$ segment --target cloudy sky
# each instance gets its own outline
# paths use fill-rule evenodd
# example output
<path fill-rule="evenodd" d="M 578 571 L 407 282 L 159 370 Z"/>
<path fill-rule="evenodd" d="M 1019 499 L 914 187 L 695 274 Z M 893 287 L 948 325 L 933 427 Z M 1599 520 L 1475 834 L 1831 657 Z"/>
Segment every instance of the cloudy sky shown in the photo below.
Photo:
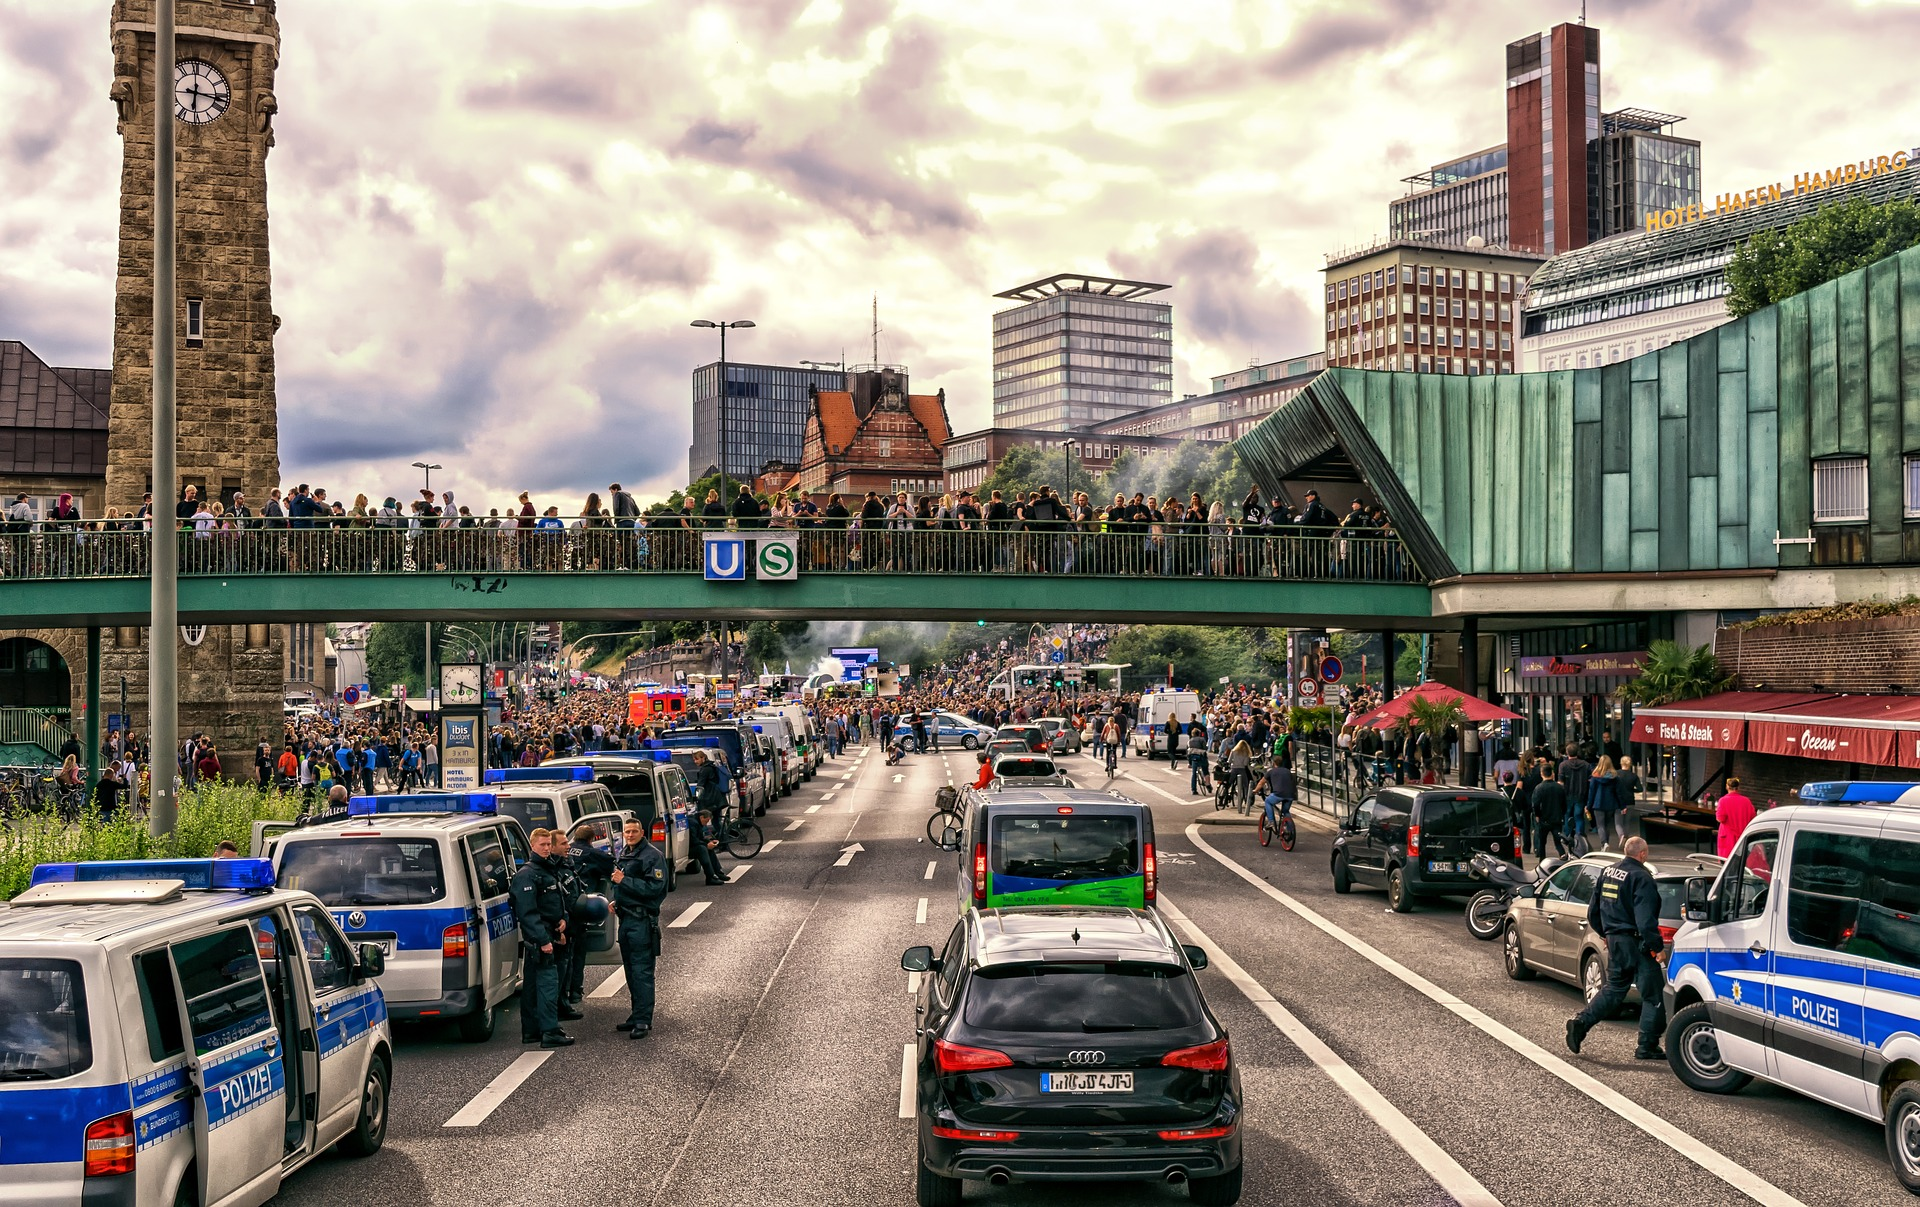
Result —
<path fill-rule="evenodd" d="M 497 506 L 523 487 L 563 506 L 615 478 L 654 496 L 683 482 L 690 428 L 688 370 L 714 357 L 712 333 L 688 329 L 689 318 L 752 318 L 759 326 L 729 344 L 736 360 L 869 359 L 869 304 L 879 294 L 882 359 L 910 364 L 916 392 L 944 387 L 957 430 L 989 422 L 992 293 L 1061 270 L 1171 282 L 1178 391 L 1204 391 L 1212 374 L 1318 347 L 1314 302 L 1324 253 L 1376 235 L 1408 172 L 1504 140 L 1503 44 L 1578 15 L 1577 3 L 1403 0 L 1252 3 L 1146 0 L 598 0 L 521 4 L 420 0 L 282 0 L 277 145 L 269 161 L 283 476 L 376 495 L 412 489 L 414 459 L 442 461 L 464 501 Z M 1707 196 L 1916 144 L 1910 52 L 1920 41 L 1920 5 L 1822 0 L 1593 0 L 1588 17 L 1602 29 L 1603 104 L 1687 115 L 1680 131 L 1703 141 Z M 56 364 L 106 365 L 109 357 L 118 189 L 107 0 L 0 0 L 0 338 L 20 338 Z"/>

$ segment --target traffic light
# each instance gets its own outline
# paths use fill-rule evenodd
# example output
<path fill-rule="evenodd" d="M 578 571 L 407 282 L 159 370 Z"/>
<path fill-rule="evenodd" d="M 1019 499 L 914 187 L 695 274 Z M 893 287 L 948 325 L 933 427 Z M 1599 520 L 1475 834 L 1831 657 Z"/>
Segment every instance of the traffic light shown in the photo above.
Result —
<path fill-rule="evenodd" d="M 1022 672 L 1021 681 L 1021 686 L 1029 688 L 1037 686 L 1037 680 L 1035 674 L 1031 671 Z"/>

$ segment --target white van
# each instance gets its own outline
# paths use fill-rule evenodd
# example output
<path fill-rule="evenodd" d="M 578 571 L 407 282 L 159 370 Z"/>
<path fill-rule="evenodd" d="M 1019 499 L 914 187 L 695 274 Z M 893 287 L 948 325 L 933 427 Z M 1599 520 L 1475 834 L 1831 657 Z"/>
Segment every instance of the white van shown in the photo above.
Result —
<path fill-rule="evenodd" d="M 776 760 L 782 771 L 788 794 L 801 783 L 812 778 L 812 769 L 800 749 L 791 723 L 783 714 L 755 712 L 741 719 L 740 723 L 765 736 L 773 745 L 776 755 Z"/>
<path fill-rule="evenodd" d="M 336 1145 L 353 1156 L 371 1155 L 383 1144 L 389 1113 L 393 1042 L 378 978 L 384 957 L 376 945 L 350 943 L 324 905 L 308 893 L 275 888 L 271 866 L 258 859 L 178 859 L 40 865 L 32 884 L 0 911 L 0 1070 L 0 1200 L 10 1203 L 124 1204 L 130 1207 L 255 1204 L 276 1195 L 285 1176 Z"/>
<path fill-rule="evenodd" d="M 787 702 L 776 704 L 765 704 L 755 710 L 755 716 L 771 714 L 785 718 L 804 757 L 806 779 L 810 779 L 823 763 L 825 755 L 825 743 L 813 718 L 803 706 L 797 703 Z"/>
<path fill-rule="evenodd" d="M 1754 817 L 1716 880 L 1690 879 L 1684 923 L 1674 939 L 1665 994 L 1670 1018 L 1666 1039 L 1669 1063 L 1682 1082 L 1704 1092 L 1733 1093 L 1757 1077 L 1883 1124 L 1895 1175 L 1909 1191 L 1920 1195 L 1920 784 L 1879 782 L 1807 783 L 1798 794 L 1805 804 L 1768 810 Z"/>
<path fill-rule="evenodd" d="M 1157 754 L 1165 754 L 1168 750 L 1167 723 L 1176 717 L 1183 726 L 1199 715 L 1201 707 L 1198 695 L 1191 691 L 1160 690 L 1143 694 L 1136 710 L 1132 739 L 1133 751 L 1150 759 Z"/>

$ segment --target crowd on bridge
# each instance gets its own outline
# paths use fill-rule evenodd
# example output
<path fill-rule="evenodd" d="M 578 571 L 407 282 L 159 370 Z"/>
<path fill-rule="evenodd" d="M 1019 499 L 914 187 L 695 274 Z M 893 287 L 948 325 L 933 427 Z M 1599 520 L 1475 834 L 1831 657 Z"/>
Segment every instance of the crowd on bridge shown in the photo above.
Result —
<path fill-rule="evenodd" d="M 1265 502 L 1255 488 L 1241 502 L 1118 494 L 1104 506 L 1081 490 L 1064 495 L 1045 485 L 1010 497 L 1001 490 L 854 496 L 778 490 L 761 497 L 743 483 L 729 502 L 718 489 L 645 508 L 616 481 L 604 495 L 591 492 L 572 516 L 521 491 L 515 503 L 478 512 L 448 491 L 421 490 L 409 501 L 356 494 L 350 503 L 304 482 L 255 504 L 239 491 L 213 499 L 188 484 L 173 507 L 183 573 L 341 572 L 698 571 L 703 531 L 795 532 L 803 568 L 818 571 L 986 572 L 1403 580 L 1410 568 L 1385 509 L 1354 498 L 1339 516 L 1310 489 L 1298 512 L 1277 496 Z M 155 509 L 151 494 L 133 511 L 87 518 L 69 493 L 39 518 L 23 493 L 5 509 L 0 574 L 46 577 L 145 574 L 146 542 L 118 536 L 153 532 Z"/>

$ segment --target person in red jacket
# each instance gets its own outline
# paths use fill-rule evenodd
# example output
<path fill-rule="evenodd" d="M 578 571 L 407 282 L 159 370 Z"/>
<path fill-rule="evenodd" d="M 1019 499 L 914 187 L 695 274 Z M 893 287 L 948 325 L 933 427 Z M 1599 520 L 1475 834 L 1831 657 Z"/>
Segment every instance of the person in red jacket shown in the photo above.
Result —
<path fill-rule="evenodd" d="M 978 775 L 973 785 L 976 790 L 982 790 L 989 786 L 994 778 L 994 771 L 987 752 L 981 751 L 976 755 L 980 766 Z"/>

